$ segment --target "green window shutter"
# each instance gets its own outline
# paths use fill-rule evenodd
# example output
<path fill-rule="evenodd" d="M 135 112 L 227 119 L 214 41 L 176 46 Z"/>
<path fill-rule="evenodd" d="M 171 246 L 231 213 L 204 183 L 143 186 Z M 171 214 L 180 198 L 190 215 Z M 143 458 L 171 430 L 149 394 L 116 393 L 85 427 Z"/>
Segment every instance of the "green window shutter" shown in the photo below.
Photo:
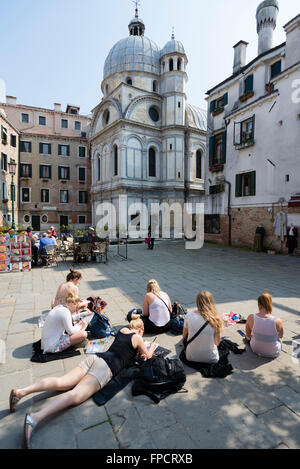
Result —
<path fill-rule="evenodd" d="M 43 152 L 43 143 L 39 143 L 39 153 L 42 154 Z"/>
<path fill-rule="evenodd" d="M 210 168 L 213 164 L 214 152 L 214 136 L 211 136 L 209 139 L 209 166 Z"/>
<path fill-rule="evenodd" d="M 224 93 L 223 100 L 223 106 L 226 106 L 228 103 L 228 93 L 226 93 L 225 95 Z"/>
<path fill-rule="evenodd" d="M 256 171 L 254 171 L 250 173 L 250 194 L 251 196 L 255 196 L 256 194 Z"/>
<path fill-rule="evenodd" d="M 249 75 L 245 80 L 245 93 L 253 91 L 254 78 L 253 74 L 251 75 Z"/>
<path fill-rule="evenodd" d="M 70 147 L 68 144 L 67 149 L 67 156 L 70 156 Z"/>
<path fill-rule="evenodd" d="M 58 144 L 58 155 L 61 155 L 61 146 L 62 145 Z"/>
<path fill-rule="evenodd" d="M 224 131 L 222 135 L 222 159 L 221 163 L 224 164 L 226 163 L 226 154 L 227 138 L 227 131 Z"/>
<path fill-rule="evenodd" d="M 212 100 L 214 101 L 211 101 L 210 106 L 210 112 L 212 113 L 215 109 L 216 100 Z"/>
<path fill-rule="evenodd" d="M 236 182 L 235 193 L 235 197 L 241 197 L 242 195 L 242 176 L 241 174 L 237 174 L 236 177 Z"/>
<path fill-rule="evenodd" d="M 48 144 L 48 149 L 49 149 L 48 153 L 51 154 L 51 144 Z"/>

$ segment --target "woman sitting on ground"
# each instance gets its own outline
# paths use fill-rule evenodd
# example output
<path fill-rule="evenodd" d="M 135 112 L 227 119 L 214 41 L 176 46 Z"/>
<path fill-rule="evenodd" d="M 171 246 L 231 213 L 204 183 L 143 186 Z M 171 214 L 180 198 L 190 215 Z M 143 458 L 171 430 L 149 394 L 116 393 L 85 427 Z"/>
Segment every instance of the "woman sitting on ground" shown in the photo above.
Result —
<path fill-rule="evenodd" d="M 160 287 L 156 280 L 153 279 L 148 282 L 147 287 L 147 292 L 144 298 L 143 309 L 143 318 L 145 329 L 145 333 L 152 334 L 160 334 L 169 331 L 171 327 L 171 323 L 170 314 L 172 310 L 172 305 L 169 297 L 167 293 L 161 291 Z"/>
<path fill-rule="evenodd" d="M 272 316 L 272 296 L 264 291 L 258 299 L 258 308 L 259 312 L 256 314 L 250 314 L 247 319 L 246 326 L 246 338 L 250 343 L 252 351 L 258 355 L 265 357 L 276 358 L 280 355 L 281 349 L 281 340 L 283 336 L 283 325 L 281 319 Z"/>
<path fill-rule="evenodd" d="M 14 389 L 10 395 L 10 411 L 15 412 L 17 403 L 20 399 L 32 393 L 48 391 L 48 390 L 64 392 L 58 396 L 38 412 L 26 414 L 24 426 L 24 443 L 26 448 L 29 448 L 31 434 L 34 428 L 43 420 L 49 416 L 71 406 L 79 405 L 88 399 L 102 388 L 123 369 L 131 365 L 138 351 L 145 361 L 151 358 L 157 344 L 152 343 L 148 351 L 142 338 L 144 331 L 144 326 L 143 322 L 138 315 L 133 315 L 133 319 L 130 323 L 129 328 L 124 328 L 119 331 L 113 343 L 107 352 L 90 355 L 75 368 L 70 372 L 62 377 L 48 378 L 43 379 L 37 383 L 21 389 Z"/>
<path fill-rule="evenodd" d="M 209 291 L 200 291 L 196 299 L 197 310 L 188 312 L 185 319 L 183 331 L 183 339 L 185 344 L 207 323 L 208 323 L 197 337 L 187 345 L 185 352 L 187 361 L 206 363 L 217 363 L 219 360 L 219 355 L 218 346 L 220 343 L 221 337 L 221 333 L 223 326 L 223 321 L 218 312 L 217 311 L 213 296 Z"/>
<path fill-rule="evenodd" d="M 66 278 L 66 282 L 62 283 L 58 288 L 55 299 L 52 302 L 51 306 L 52 308 L 60 304 L 64 304 L 69 293 L 73 293 L 77 296 L 79 296 L 79 290 L 78 285 L 82 277 L 82 275 L 80 272 L 70 269 L 70 271 Z"/>
<path fill-rule="evenodd" d="M 80 321 L 77 325 L 73 326 L 72 316 L 77 310 L 81 299 L 72 292 L 70 292 L 64 302 L 54 307 L 48 314 L 45 321 L 42 332 L 41 347 L 44 353 L 54 353 L 63 351 L 69 347 L 80 343 L 87 338 L 87 332 L 83 329 L 87 326 L 84 321 Z"/>

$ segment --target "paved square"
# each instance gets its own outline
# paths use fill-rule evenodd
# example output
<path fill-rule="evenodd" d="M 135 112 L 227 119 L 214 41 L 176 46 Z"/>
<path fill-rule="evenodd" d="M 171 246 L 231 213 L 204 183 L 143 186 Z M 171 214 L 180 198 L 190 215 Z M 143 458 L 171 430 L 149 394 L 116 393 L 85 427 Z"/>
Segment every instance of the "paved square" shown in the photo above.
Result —
<path fill-rule="evenodd" d="M 207 289 L 213 293 L 220 313 L 235 311 L 246 315 L 257 312 L 256 299 L 265 288 L 273 295 L 274 315 L 281 317 L 284 325 L 283 350 L 279 358 L 272 360 L 256 357 L 249 348 L 243 355 L 229 355 L 235 372 L 224 379 L 205 379 L 199 373 L 188 368 L 186 388 L 190 392 L 170 396 L 156 405 L 145 396 L 136 398 L 131 397 L 131 384 L 103 407 L 97 407 L 91 399 L 77 408 L 67 410 L 42 423 L 32 439 L 32 448 L 95 448 L 128 449 L 263 448 L 300 448 L 300 363 L 293 356 L 293 341 L 300 341 L 300 258 L 284 256 L 274 256 L 207 244 L 201 251 L 186 251 L 183 242 L 166 241 L 155 244 L 154 251 L 149 251 L 144 244 L 129 246 L 129 260 L 121 261 L 114 246 L 110 248 L 108 264 L 82 264 L 75 267 L 84 275 L 79 287 L 81 296 L 99 295 L 107 301 L 107 312 L 114 326 L 126 325 L 125 314 L 135 306 L 142 307 L 147 280 L 156 278 L 162 289 L 168 292 L 172 301 L 178 300 L 189 308 L 193 308 L 198 290 Z M 52 268 L 36 269 L 30 272 L 2 274 L 0 278 L 0 339 L 6 343 L 6 363 L 0 365 L 0 448 L 21 448 L 24 412 L 40 408 L 45 398 L 52 399 L 55 393 L 30 396 L 21 401 L 15 414 L 9 415 L 8 399 L 11 388 L 30 384 L 43 376 L 60 376 L 78 364 L 84 356 L 42 364 L 30 363 L 31 345 L 42 336 L 38 323 L 41 312 L 49 310 L 51 300 L 55 295 L 58 284 L 63 282 L 72 263 L 68 262 Z M 159 337 L 159 344 L 172 350 L 171 356 L 179 355 L 181 338 L 170 333 Z M 225 329 L 223 335 L 244 347 L 235 325 Z"/>

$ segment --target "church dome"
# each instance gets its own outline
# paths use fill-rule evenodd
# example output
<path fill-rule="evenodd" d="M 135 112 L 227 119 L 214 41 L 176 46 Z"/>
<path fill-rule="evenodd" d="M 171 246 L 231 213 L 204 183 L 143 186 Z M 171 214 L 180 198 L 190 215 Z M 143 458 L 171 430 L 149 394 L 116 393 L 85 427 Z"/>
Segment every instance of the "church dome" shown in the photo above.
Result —
<path fill-rule="evenodd" d="M 200 130 L 207 131 L 207 113 L 206 111 L 199 108 L 199 107 L 188 104 L 187 103 L 186 114 L 186 124 L 187 126 L 196 128 Z"/>
<path fill-rule="evenodd" d="M 152 41 L 144 36 L 130 36 L 121 40 L 115 44 L 109 53 L 104 66 L 104 74 L 103 78 L 105 79 L 111 75 L 126 71 L 130 72 L 139 71 L 152 73 L 158 75 L 160 72 L 160 66 L 159 62 L 160 56 L 160 48 Z"/>
<path fill-rule="evenodd" d="M 162 51 L 161 56 L 163 56 L 167 54 L 178 53 L 185 54 L 185 50 L 183 44 L 179 41 L 172 38 L 164 47 Z"/>

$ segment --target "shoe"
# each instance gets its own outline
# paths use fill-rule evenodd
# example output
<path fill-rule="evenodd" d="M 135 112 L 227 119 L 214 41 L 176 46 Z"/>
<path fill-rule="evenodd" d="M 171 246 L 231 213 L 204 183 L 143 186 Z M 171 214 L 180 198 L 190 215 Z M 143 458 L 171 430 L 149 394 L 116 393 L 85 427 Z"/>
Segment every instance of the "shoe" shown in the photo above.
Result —
<path fill-rule="evenodd" d="M 13 413 L 16 411 L 16 407 L 20 399 L 16 397 L 16 389 L 13 389 L 10 394 L 9 402 L 10 412 Z"/>
<path fill-rule="evenodd" d="M 30 439 L 28 436 L 27 432 L 29 425 L 33 430 L 35 426 L 35 424 L 30 416 L 31 415 L 27 413 L 25 416 L 24 422 L 23 437 L 23 448 L 26 449 L 30 449 Z"/>

